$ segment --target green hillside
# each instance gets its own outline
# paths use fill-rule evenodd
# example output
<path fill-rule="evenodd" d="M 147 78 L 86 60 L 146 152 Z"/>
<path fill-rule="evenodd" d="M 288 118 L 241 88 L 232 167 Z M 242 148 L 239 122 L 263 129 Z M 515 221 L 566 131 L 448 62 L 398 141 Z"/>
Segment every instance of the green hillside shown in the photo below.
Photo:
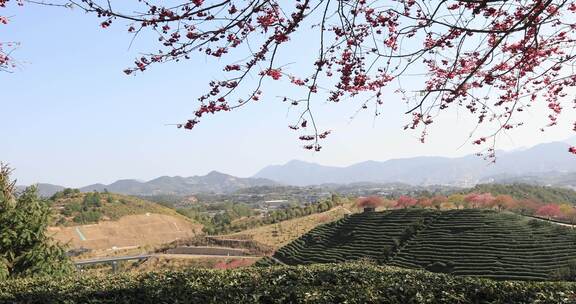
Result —
<path fill-rule="evenodd" d="M 576 204 L 576 191 L 570 189 L 524 184 L 480 184 L 466 192 L 469 193 L 490 193 L 494 195 L 509 195 L 516 199 L 529 199 L 545 203 L 567 203 Z"/>
<path fill-rule="evenodd" d="M 171 215 L 181 217 L 176 211 L 158 204 L 134 197 L 120 194 L 92 192 L 84 193 L 67 191 L 64 195 L 58 193 L 51 198 L 52 202 L 53 216 L 52 224 L 57 225 L 72 225 L 96 223 L 102 220 L 116 220 L 124 216 L 151 213 Z"/>
<path fill-rule="evenodd" d="M 274 264 L 278 261 L 290 265 L 339 262 L 363 259 L 368 259 L 384 264 L 461 275 L 471 275 L 496 279 L 538 280 L 555 279 L 564 279 L 570 276 L 570 269 L 574 270 L 573 262 L 576 261 L 576 234 L 571 229 L 512 214 L 479 209 L 439 211 L 428 209 L 403 209 L 390 211 L 353 214 L 338 221 L 319 226 L 276 252 L 273 256 L 276 260 L 268 258 L 261 261 L 260 265 Z"/>

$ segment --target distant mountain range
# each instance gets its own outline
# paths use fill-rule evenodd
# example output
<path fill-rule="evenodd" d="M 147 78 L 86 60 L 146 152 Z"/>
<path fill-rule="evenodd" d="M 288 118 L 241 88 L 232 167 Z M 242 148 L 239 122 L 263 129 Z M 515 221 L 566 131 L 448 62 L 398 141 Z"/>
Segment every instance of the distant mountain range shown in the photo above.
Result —
<path fill-rule="evenodd" d="M 97 184 L 87 186 L 80 189 L 82 191 L 103 191 L 106 189 L 111 192 L 132 195 L 155 195 L 162 194 L 185 195 L 210 192 L 217 193 L 226 193 L 233 192 L 240 189 L 258 186 L 269 186 L 276 185 L 276 182 L 262 178 L 241 178 L 222 173 L 213 171 L 203 176 L 182 177 L 178 176 L 171 177 L 169 176 L 163 176 L 146 182 L 142 182 L 135 180 L 119 180 L 109 185 Z"/>
<path fill-rule="evenodd" d="M 143 182 L 132 179 L 119 180 L 109 185 L 101 184 L 94 184 L 80 188 L 81 192 L 97 191 L 101 192 L 105 190 L 110 192 L 131 195 L 139 195 L 143 196 L 152 195 L 190 195 L 200 193 L 228 193 L 245 188 L 261 186 L 270 186 L 279 185 L 276 182 L 262 178 L 240 178 L 225 174 L 216 171 L 212 171 L 206 175 L 202 176 L 183 177 L 177 176 L 172 177 L 168 176 L 164 176 L 145 182 Z M 45 196 L 50 196 L 56 192 L 64 189 L 64 187 L 50 184 L 37 184 L 40 195 Z"/>
<path fill-rule="evenodd" d="M 493 182 L 504 175 L 509 178 L 528 175 L 537 176 L 553 172 L 558 175 L 576 172 L 576 157 L 568 152 L 569 144 L 562 142 L 555 142 L 538 145 L 527 149 L 509 152 L 498 151 L 496 164 L 492 164 L 477 156 L 471 155 L 457 158 L 437 157 L 419 157 L 381 161 L 367 161 L 344 167 L 334 167 L 294 160 L 283 165 L 269 166 L 258 172 L 254 177 L 270 179 L 285 184 L 302 186 L 329 183 L 344 184 L 359 182 L 387 183 L 398 182 L 414 185 L 429 185 L 438 184 L 458 186 L 472 186 L 481 182 Z"/>
<path fill-rule="evenodd" d="M 40 183 L 36 184 L 38 195 L 42 197 L 47 197 L 51 196 L 55 193 L 57 192 L 65 189 L 66 188 L 62 186 L 45 183 Z M 19 185 L 18 187 L 17 185 L 17 190 L 22 191 L 27 187 Z"/>
<path fill-rule="evenodd" d="M 189 195 L 201 193 L 231 193 L 241 189 L 262 186 L 273 186 L 284 185 L 301 186 L 322 185 L 337 184 L 368 183 L 381 184 L 400 183 L 423 186 L 432 185 L 446 185 L 462 187 L 470 187 L 480 183 L 509 183 L 518 182 L 576 188 L 576 157 L 568 152 L 569 144 L 565 142 L 551 142 L 525 149 L 506 152 L 500 150 L 497 154 L 497 160 L 494 165 L 475 155 L 454 158 L 440 157 L 419 157 L 378 161 L 367 161 L 344 167 L 325 166 L 297 160 L 293 160 L 283 165 L 266 166 L 253 177 L 241 178 L 214 171 L 204 176 L 180 177 L 163 176 L 146 182 L 134 180 L 120 180 L 108 185 L 94 184 L 79 189 L 82 191 L 102 191 L 106 189 L 111 192 L 132 195 Z M 44 196 L 49 196 L 65 187 L 48 184 L 38 184 L 39 192 Z"/>

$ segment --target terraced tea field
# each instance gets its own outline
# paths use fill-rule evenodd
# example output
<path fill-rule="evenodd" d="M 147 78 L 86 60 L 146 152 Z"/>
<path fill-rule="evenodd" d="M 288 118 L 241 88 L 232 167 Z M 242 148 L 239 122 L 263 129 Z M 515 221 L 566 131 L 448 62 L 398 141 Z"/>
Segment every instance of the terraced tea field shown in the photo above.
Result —
<path fill-rule="evenodd" d="M 471 275 L 496 279 L 543 280 L 553 278 L 558 270 L 567 267 L 570 262 L 576 261 L 576 233 L 571 229 L 527 218 L 514 214 L 474 209 L 441 211 L 422 209 L 404 209 L 389 211 L 354 214 L 337 221 L 319 226 L 276 252 L 273 259 L 268 258 L 261 261 L 259 265 L 267 265 L 281 262 L 289 265 L 342 262 L 363 259 L 370 259 L 382 264 L 462 275 Z"/>

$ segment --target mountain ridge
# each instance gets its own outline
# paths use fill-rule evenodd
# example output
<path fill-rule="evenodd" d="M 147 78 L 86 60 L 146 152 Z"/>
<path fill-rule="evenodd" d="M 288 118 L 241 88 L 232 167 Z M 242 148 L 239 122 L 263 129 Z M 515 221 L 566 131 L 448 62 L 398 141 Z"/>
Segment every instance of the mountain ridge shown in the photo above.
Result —
<path fill-rule="evenodd" d="M 205 175 L 196 175 L 188 177 L 164 175 L 147 181 L 141 181 L 134 179 L 122 179 L 107 185 L 100 183 L 90 185 L 80 188 L 82 192 L 107 190 L 111 192 L 130 195 L 193 195 L 199 193 L 230 193 L 242 189 L 260 186 L 276 186 L 280 185 L 303 186 L 334 184 L 346 185 L 357 183 L 367 183 L 380 184 L 401 183 L 414 186 L 445 185 L 460 187 L 471 187 L 480 183 L 528 181 L 533 184 L 555 185 L 576 188 L 576 158 L 567 151 L 570 146 L 567 142 L 550 142 L 523 149 L 511 151 L 499 151 L 495 165 L 473 154 L 459 157 L 423 156 L 408 158 L 398 158 L 381 161 L 369 160 L 345 166 L 328 166 L 300 160 L 291 160 L 282 165 L 271 165 L 263 168 L 251 177 L 238 177 L 212 170 Z M 38 184 L 41 196 L 49 196 L 65 187 L 48 184 Z"/>
<path fill-rule="evenodd" d="M 202 176 L 196 175 L 188 177 L 176 176 L 163 176 L 144 182 L 140 182 L 132 179 L 128 180 L 120 180 L 108 185 L 97 184 L 80 188 L 82 192 L 91 191 L 103 191 L 105 189 L 111 192 L 121 193 L 131 195 L 155 195 L 160 194 L 189 195 L 208 192 L 221 193 L 228 193 L 233 192 L 239 189 L 257 186 L 274 185 L 278 183 L 262 178 L 241 178 L 215 171 L 212 171 L 207 174 Z"/>
<path fill-rule="evenodd" d="M 188 177 L 176 176 L 162 176 L 146 181 L 139 181 L 135 179 L 120 179 L 110 184 L 96 183 L 79 188 L 80 192 L 105 191 L 128 195 L 140 195 L 142 196 L 164 194 L 169 195 L 193 195 L 199 193 L 230 193 L 245 188 L 260 186 L 275 186 L 279 183 L 263 178 L 254 178 L 250 177 L 244 178 L 237 177 L 216 171 L 212 171 L 205 175 L 196 175 Z M 48 197 L 66 188 L 62 186 L 44 183 L 37 183 L 39 194 L 44 197 Z M 18 186 L 19 190 L 23 190 L 26 186 Z"/>
<path fill-rule="evenodd" d="M 253 177 L 270 179 L 280 183 L 298 186 L 305 186 L 329 183 L 344 184 L 359 182 L 370 182 L 383 183 L 398 182 L 416 185 L 446 184 L 470 187 L 493 176 L 504 174 L 515 176 L 548 172 L 576 172 L 576 158 L 567 152 L 570 145 L 564 142 L 552 142 L 537 145 L 527 149 L 498 153 L 496 164 L 489 164 L 486 160 L 474 155 L 467 155 L 460 157 L 425 156 L 377 161 L 369 160 L 342 167 L 328 166 L 296 160 L 292 160 L 283 165 L 274 165 L 266 167 L 257 172 Z"/>

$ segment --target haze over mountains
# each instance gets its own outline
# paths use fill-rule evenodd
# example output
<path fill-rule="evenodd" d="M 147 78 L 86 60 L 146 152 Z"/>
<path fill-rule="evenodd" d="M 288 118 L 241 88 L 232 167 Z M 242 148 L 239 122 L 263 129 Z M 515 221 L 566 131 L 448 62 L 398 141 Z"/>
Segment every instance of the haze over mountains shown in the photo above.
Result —
<path fill-rule="evenodd" d="M 261 178 L 241 178 L 222 173 L 213 171 L 203 176 L 182 177 L 178 176 L 171 177 L 169 176 L 164 176 L 145 182 L 132 179 L 119 180 L 111 184 L 93 184 L 78 189 L 83 192 L 97 191 L 101 192 L 106 190 L 110 192 L 131 195 L 140 195 L 144 196 L 151 195 L 189 195 L 199 193 L 229 193 L 240 189 L 259 186 L 268 186 L 279 185 L 276 182 Z M 51 184 L 41 183 L 36 185 L 38 186 L 38 191 L 41 196 L 50 196 L 56 192 L 64 189 L 65 187 Z"/>
<path fill-rule="evenodd" d="M 291 185 L 296 186 L 305 186 L 327 184 L 346 184 L 363 182 L 378 183 L 404 183 L 412 185 L 435 185 L 472 186 L 478 183 L 501 182 L 505 183 L 520 182 L 569 187 L 576 188 L 576 157 L 567 152 L 570 145 L 564 142 L 553 142 L 538 145 L 527 149 L 511 151 L 512 152 L 498 151 L 496 164 L 492 164 L 478 156 L 472 155 L 457 158 L 437 157 L 419 157 L 381 161 L 367 161 L 344 167 L 326 166 L 297 160 L 293 160 L 283 165 L 274 165 L 265 167 L 252 177 L 241 178 L 214 171 L 204 176 L 180 177 L 163 176 L 146 182 L 130 179 L 117 181 L 109 185 L 95 184 L 80 188 L 81 191 L 102 191 L 106 189 L 111 192 L 132 195 L 157 195 L 161 194 L 180 195 L 189 195 L 199 193 L 229 193 L 242 189 L 259 186 Z M 65 187 L 47 184 L 39 184 L 40 194 L 48 196 Z"/>
<path fill-rule="evenodd" d="M 213 171 L 204 176 L 181 177 L 177 176 L 172 177 L 168 176 L 163 176 L 146 182 L 142 182 L 135 180 L 119 180 L 109 185 L 99 184 L 95 184 L 84 187 L 79 190 L 84 191 L 103 191 L 106 189 L 111 192 L 133 195 L 153 195 L 162 194 L 185 195 L 208 192 L 221 193 L 229 193 L 244 188 L 259 186 L 269 186 L 276 185 L 276 182 L 262 178 L 241 178 Z"/>
<path fill-rule="evenodd" d="M 509 152 L 498 151 L 496 164 L 492 164 L 478 156 L 472 155 L 457 158 L 437 157 L 419 157 L 381 161 L 367 161 L 344 167 L 336 167 L 326 166 L 295 160 L 283 165 L 269 166 L 258 172 L 255 177 L 270 179 L 281 183 L 300 186 L 328 183 L 344 184 L 358 182 L 368 182 L 383 183 L 398 182 L 417 185 L 443 184 L 461 186 L 470 186 L 482 182 L 490 182 L 504 175 L 510 177 L 529 175 L 542 175 L 548 173 L 561 173 L 576 172 L 576 157 L 568 152 L 569 144 L 561 142 L 554 142 L 539 145 L 523 150 Z"/>

